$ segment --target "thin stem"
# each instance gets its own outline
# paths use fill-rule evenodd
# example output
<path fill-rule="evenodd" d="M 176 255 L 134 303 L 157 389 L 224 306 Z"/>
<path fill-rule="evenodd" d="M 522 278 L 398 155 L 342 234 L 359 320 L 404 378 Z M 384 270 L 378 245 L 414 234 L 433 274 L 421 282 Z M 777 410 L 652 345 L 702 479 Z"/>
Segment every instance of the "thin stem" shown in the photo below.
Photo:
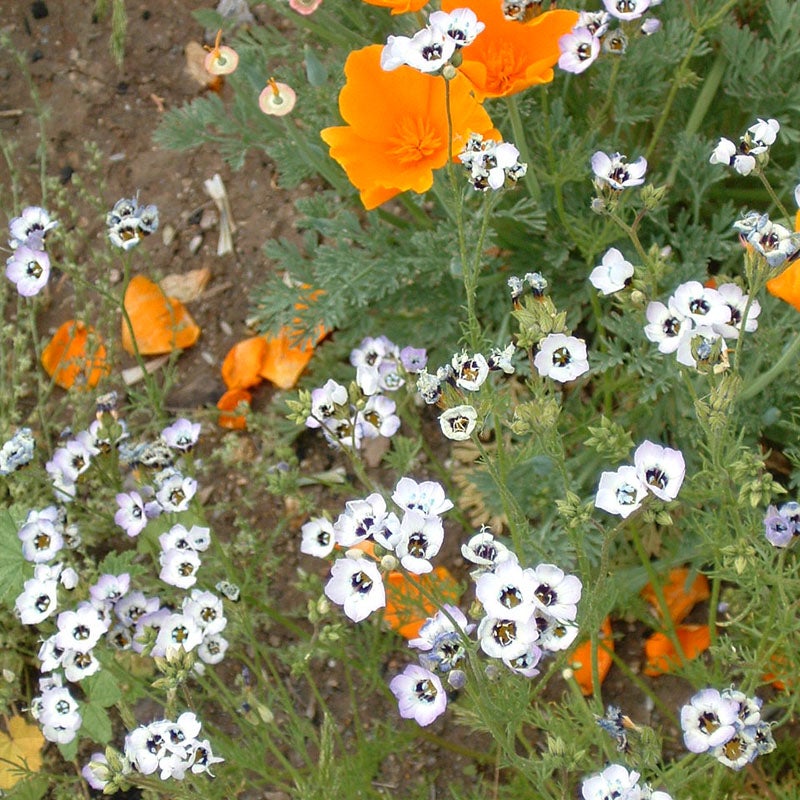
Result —
<path fill-rule="evenodd" d="M 793 341 L 784 351 L 778 360 L 774 363 L 772 367 L 748 384 L 739 394 L 739 400 L 744 401 L 758 394 L 785 371 L 794 363 L 796 357 L 800 351 L 800 334 L 798 334 Z"/>
<path fill-rule="evenodd" d="M 772 201 L 785 219 L 792 220 L 794 215 L 791 215 L 785 207 L 779 197 L 778 197 L 762 169 L 759 168 L 756 172 L 763 186 L 764 186 Z"/>
<path fill-rule="evenodd" d="M 523 123 L 517 102 L 516 96 L 513 95 L 505 98 L 515 144 L 520 154 L 521 161 L 527 163 L 528 168 L 524 177 L 525 184 L 531 196 L 538 206 L 541 202 L 541 188 L 536 177 Z"/>

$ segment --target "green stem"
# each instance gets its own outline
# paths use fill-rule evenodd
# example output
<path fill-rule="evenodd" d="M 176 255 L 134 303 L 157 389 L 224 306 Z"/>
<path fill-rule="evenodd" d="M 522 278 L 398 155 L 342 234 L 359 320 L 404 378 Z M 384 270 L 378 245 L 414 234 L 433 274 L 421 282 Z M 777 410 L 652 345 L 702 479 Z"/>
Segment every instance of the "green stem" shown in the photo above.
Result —
<path fill-rule="evenodd" d="M 780 199 L 775 192 L 769 181 L 761 168 L 759 168 L 756 172 L 762 184 L 765 188 L 775 206 L 784 218 L 791 221 L 794 215 L 791 215 L 785 207 Z"/>
<path fill-rule="evenodd" d="M 505 98 L 515 144 L 520 154 L 520 159 L 529 166 L 523 180 L 533 200 L 539 205 L 541 201 L 541 188 L 536 177 L 533 163 L 528 145 L 524 127 L 517 102 L 516 96 L 513 95 Z"/>
<path fill-rule="evenodd" d="M 744 401 L 756 395 L 765 388 L 791 366 L 793 366 L 796 357 L 800 351 L 800 334 L 798 334 L 794 340 L 784 351 L 778 360 L 774 363 L 772 367 L 748 384 L 739 394 L 739 401 Z"/>

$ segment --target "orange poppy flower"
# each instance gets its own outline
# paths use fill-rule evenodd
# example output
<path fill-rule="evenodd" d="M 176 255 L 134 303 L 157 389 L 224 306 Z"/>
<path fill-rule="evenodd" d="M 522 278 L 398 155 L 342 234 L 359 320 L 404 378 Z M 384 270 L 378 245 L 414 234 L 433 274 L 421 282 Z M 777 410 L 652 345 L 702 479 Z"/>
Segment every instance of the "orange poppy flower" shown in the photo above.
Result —
<path fill-rule="evenodd" d="M 368 4 L 391 9 L 391 14 L 394 15 L 410 12 L 415 12 L 420 10 L 427 4 L 428 0 L 363 0 Z"/>
<path fill-rule="evenodd" d="M 800 311 L 800 258 L 788 266 L 781 274 L 767 282 L 766 286 L 768 291 L 773 295 L 783 300 L 793 306 L 796 310 Z M 795 231 L 800 233 L 800 211 L 798 211 L 795 220 Z"/>
<path fill-rule="evenodd" d="M 262 336 L 254 336 L 234 344 L 225 357 L 221 369 L 222 377 L 228 389 L 239 388 L 250 388 L 260 383 L 262 379 L 261 372 L 267 349 L 267 340 Z"/>
<path fill-rule="evenodd" d="M 645 649 L 646 663 L 643 671 L 645 675 L 653 677 L 675 671 L 686 660 L 692 660 L 710 647 L 710 630 L 708 625 L 678 625 L 675 630 L 676 636 L 681 646 L 682 654 L 677 652 L 669 637 L 665 633 L 657 632 L 648 637 L 645 643 Z"/>
<path fill-rule="evenodd" d="M 246 417 L 242 414 L 233 413 L 238 409 L 240 403 L 245 403 L 249 406 L 252 399 L 251 393 L 241 388 L 232 388 L 225 392 L 217 403 L 217 407 L 221 412 L 218 419 L 218 424 L 222 427 L 234 430 L 242 430 L 246 428 Z"/>
<path fill-rule="evenodd" d="M 390 572 L 386 577 L 386 605 L 383 617 L 390 627 L 408 640 L 418 638 L 420 630 L 428 618 L 434 615 L 437 609 L 428 598 L 422 595 L 418 586 L 422 586 L 426 593 L 434 595 L 442 603 L 457 604 L 460 597 L 457 581 L 445 567 L 438 566 L 430 573 L 417 576 L 407 575 L 399 571 Z"/>
<path fill-rule="evenodd" d="M 101 377 L 111 372 L 106 360 L 106 349 L 99 334 L 90 326 L 75 320 L 69 320 L 61 325 L 43 351 L 41 358 L 44 369 L 57 385 L 67 390 L 77 383 L 80 388 L 95 388 Z M 90 338 L 95 342 L 93 350 L 89 351 Z"/>
<path fill-rule="evenodd" d="M 691 571 L 687 567 L 670 569 L 667 582 L 663 585 L 662 589 L 670 616 L 674 623 L 680 623 L 689 613 L 696 603 L 706 600 L 710 597 L 710 592 L 707 577 L 697 573 L 691 585 L 686 585 Z M 658 615 L 661 615 L 660 606 L 655 591 L 649 582 L 641 591 L 641 595 L 644 600 L 652 605 Z"/>
<path fill-rule="evenodd" d="M 592 676 L 592 661 L 591 640 L 582 643 L 572 652 L 570 660 L 575 678 L 584 696 L 590 696 L 594 692 Z M 606 616 L 602 624 L 597 649 L 598 674 L 601 685 L 610 670 L 613 660 L 611 654 L 615 651 L 610 617 Z"/>
<path fill-rule="evenodd" d="M 473 84 L 481 100 L 486 97 L 501 97 L 515 94 L 533 85 L 552 82 L 553 78 L 553 67 L 560 57 L 559 38 L 571 31 L 578 19 L 578 12 L 563 10 L 547 11 L 527 23 L 505 20 L 502 11 L 502 3 L 498 0 L 442 0 L 442 10 L 450 12 L 459 7 L 467 7 L 473 10 L 485 27 L 472 44 L 462 50 L 463 60 L 459 69 Z"/>
<path fill-rule="evenodd" d="M 321 131 L 321 138 L 330 146 L 330 155 L 343 167 L 349 179 L 360 192 L 363 205 L 369 210 L 409 189 L 422 194 L 433 185 L 433 171 L 445 165 L 448 157 L 448 130 L 444 78 L 423 74 L 406 65 L 388 73 L 380 67 L 381 45 L 372 45 L 350 53 L 345 64 L 346 83 L 339 96 L 339 110 L 347 125 L 327 128 Z M 472 132 L 499 139 L 487 113 L 475 99 L 470 82 L 460 75 L 449 82 L 454 154 L 460 152 Z"/>
<path fill-rule="evenodd" d="M 133 332 L 140 355 L 155 355 L 169 353 L 177 349 L 185 349 L 193 345 L 199 337 L 200 329 L 182 303 L 175 298 L 167 297 L 158 285 L 142 275 L 132 277 L 125 292 L 124 305 L 132 324 Z M 122 323 L 122 345 L 127 352 L 133 354 L 134 350 L 129 327 L 124 317 Z"/>

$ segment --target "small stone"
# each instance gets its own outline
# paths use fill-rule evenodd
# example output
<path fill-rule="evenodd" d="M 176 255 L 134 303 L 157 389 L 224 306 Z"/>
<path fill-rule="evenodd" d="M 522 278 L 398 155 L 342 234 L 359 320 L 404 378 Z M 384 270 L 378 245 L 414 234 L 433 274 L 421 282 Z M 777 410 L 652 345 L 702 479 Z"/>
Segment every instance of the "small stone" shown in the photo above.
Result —
<path fill-rule="evenodd" d="M 232 327 L 228 322 L 224 320 L 219 320 L 219 326 L 221 330 L 225 335 L 229 337 L 233 335 L 233 331 Z"/>
<path fill-rule="evenodd" d="M 216 226 L 218 222 L 218 215 L 215 209 L 211 208 L 208 208 L 203 211 L 199 221 L 199 226 L 203 231 L 209 230 Z"/>
<path fill-rule="evenodd" d="M 189 250 L 192 255 L 196 255 L 200 249 L 203 243 L 203 238 L 202 234 L 197 234 L 190 240 L 189 245 Z"/>
<path fill-rule="evenodd" d="M 74 173 L 74 169 L 70 165 L 66 165 L 60 169 L 59 174 L 59 181 L 61 185 L 65 185 L 71 181 L 72 176 Z"/>
<path fill-rule="evenodd" d="M 201 351 L 200 355 L 203 361 L 210 366 L 215 366 L 215 358 L 210 352 L 206 351 Z"/>
<path fill-rule="evenodd" d="M 174 227 L 169 224 L 165 224 L 162 229 L 162 241 L 165 246 L 170 246 L 175 239 L 176 232 Z"/>

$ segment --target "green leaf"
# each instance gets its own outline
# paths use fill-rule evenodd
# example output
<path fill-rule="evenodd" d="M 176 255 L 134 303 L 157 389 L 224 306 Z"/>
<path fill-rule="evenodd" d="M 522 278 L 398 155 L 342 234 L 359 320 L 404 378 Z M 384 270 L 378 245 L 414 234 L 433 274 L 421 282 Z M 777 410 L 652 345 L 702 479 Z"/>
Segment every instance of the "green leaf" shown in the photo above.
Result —
<path fill-rule="evenodd" d="M 11 800 L 40 800 L 45 794 L 50 787 L 50 780 L 47 775 L 40 774 L 26 779 L 17 784 L 6 796 Z"/>
<path fill-rule="evenodd" d="M 58 744 L 58 748 L 65 761 L 73 761 L 77 754 L 79 736 L 76 736 L 73 740 L 65 744 Z"/>
<path fill-rule="evenodd" d="M 108 713 L 101 705 L 93 703 L 89 703 L 82 706 L 81 711 L 83 722 L 81 729 L 81 734 L 100 744 L 106 744 L 112 739 L 112 726 Z"/>
<path fill-rule="evenodd" d="M 310 84 L 315 87 L 319 87 L 327 81 L 328 77 L 327 69 L 311 48 L 307 44 L 304 49 L 304 58 L 307 78 Z"/>
<path fill-rule="evenodd" d="M 116 680 L 108 670 L 103 669 L 95 674 L 83 680 L 81 684 L 85 692 L 91 703 L 104 707 L 108 707 L 113 705 L 122 698 L 122 693 L 118 685 Z"/>
<path fill-rule="evenodd" d="M 17 534 L 18 526 L 10 512 L 3 509 L 0 513 L 0 602 L 12 607 L 14 599 L 21 593 L 25 577 L 27 573 L 26 562 L 22 555 L 22 550 Z"/>

